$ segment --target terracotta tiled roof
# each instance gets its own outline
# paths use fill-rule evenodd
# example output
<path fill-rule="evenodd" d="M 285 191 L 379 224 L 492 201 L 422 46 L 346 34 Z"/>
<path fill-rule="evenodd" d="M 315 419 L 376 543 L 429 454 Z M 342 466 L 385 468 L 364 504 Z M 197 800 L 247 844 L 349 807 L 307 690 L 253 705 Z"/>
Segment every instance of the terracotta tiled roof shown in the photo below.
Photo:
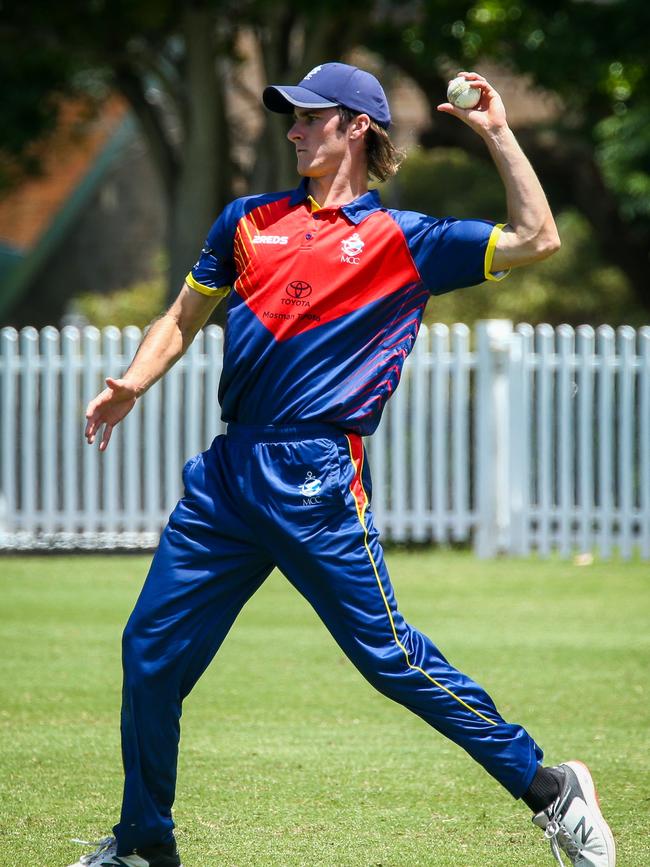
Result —
<path fill-rule="evenodd" d="M 41 169 L 38 175 L 26 177 L 0 201 L 0 242 L 25 252 L 33 247 L 92 165 L 111 135 L 115 132 L 127 111 L 126 103 L 119 96 L 111 96 L 92 117 L 87 117 L 87 110 L 81 101 L 69 100 L 63 102 L 58 125 L 52 134 L 35 145 L 34 151 L 39 158 Z"/>

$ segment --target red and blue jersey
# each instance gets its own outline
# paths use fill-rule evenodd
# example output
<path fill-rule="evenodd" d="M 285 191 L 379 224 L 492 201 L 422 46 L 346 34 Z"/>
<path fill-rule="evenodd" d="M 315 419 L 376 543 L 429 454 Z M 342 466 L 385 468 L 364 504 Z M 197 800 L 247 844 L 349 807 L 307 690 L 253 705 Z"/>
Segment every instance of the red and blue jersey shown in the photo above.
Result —
<path fill-rule="evenodd" d="M 385 403 L 398 384 L 403 364 L 412 349 L 428 297 L 498 277 L 491 275 L 492 257 L 501 226 L 481 220 L 440 219 L 413 212 L 386 209 L 374 189 L 340 208 L 318 208 L 303 183 L 297 190 L 239 198 L 228 205 L 211 229 L 199 259 L 186 280 L 192 288 L 206 295 L 228 295 L 225 347 L 219 397 L 224 421 L 259 425 L 322 421 L 366 436 L 376 429 Z"/>

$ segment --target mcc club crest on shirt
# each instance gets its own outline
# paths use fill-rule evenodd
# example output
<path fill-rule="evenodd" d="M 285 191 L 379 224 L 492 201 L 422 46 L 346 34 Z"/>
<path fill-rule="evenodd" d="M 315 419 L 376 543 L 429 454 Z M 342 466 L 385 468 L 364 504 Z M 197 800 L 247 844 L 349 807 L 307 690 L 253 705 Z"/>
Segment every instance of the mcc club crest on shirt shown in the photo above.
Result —
<path fill-rule="evenodd" d="M 359 264 L 359 257 L 363 250 L 365 243 L 360 237 L 358 233 L 354 233 L 351 237 L 342 240 L 341 245 L 341 262 L 344 262 L 352 264 Z"/>

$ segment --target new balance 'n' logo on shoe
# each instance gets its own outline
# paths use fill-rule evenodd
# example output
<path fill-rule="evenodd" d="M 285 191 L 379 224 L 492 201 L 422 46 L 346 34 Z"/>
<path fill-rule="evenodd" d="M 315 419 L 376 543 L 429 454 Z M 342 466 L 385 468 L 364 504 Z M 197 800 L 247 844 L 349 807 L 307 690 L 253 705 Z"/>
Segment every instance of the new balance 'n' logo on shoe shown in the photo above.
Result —
<path fill-rule="evenodd" d="M 532 821 L 545 830 L 545 836 L 550 842 L 552 852 L 559 865 L 564 865 L 560 850 L 568 856 L 570 864 L 574 867 L 616 867 L 616 851 L 613 836 L 600 810 L 592 777 L 587 767 L 580 762 L 571 761 L 554 769 L 562 778 L 560 795 L 548 808 L 534 816 Z"/>
<path fill-rule="evenodd" d="M 94 851 L 81 857 L 78 861 L 68 867 L 182 867 L 175 844 L 147 849 L 141 852 L 128 855 L 117 856 L 117 842 L 114 837 L 108 836 L 94 843 L 78 840 L 73 841 L 85 845 L 97 847 Z"/>

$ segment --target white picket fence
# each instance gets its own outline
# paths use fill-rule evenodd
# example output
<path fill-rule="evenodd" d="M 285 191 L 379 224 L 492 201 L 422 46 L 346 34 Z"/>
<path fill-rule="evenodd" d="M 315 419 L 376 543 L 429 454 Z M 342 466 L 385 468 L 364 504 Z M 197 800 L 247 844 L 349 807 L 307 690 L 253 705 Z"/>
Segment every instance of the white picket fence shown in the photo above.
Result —
<path fill-rule="evenodd" d="M 423 327 L 377 433 L 367 441 L 373 476 L 373 511 L 385 541 L 471 543 L 480 556 L 558 552 L 565 557 L 584 552 L 650 559 L 650 329 L 570 327 L 528 326 L 498 320 L 479 323 L 473 336 L 465 325 Z M 182 463 L 224 430 L 217 401 L 223 339 L 221 329 L 209 325 L 197 338 L 185 357 L 146 394 L 113 437 L 104 455 L 84 443 L 83 410 L 108 375 L 120 375 L 142 339 L 139 329 L 51 328 L 0 331 L 0 550 L 152 548 L 179 494 Z"/>

